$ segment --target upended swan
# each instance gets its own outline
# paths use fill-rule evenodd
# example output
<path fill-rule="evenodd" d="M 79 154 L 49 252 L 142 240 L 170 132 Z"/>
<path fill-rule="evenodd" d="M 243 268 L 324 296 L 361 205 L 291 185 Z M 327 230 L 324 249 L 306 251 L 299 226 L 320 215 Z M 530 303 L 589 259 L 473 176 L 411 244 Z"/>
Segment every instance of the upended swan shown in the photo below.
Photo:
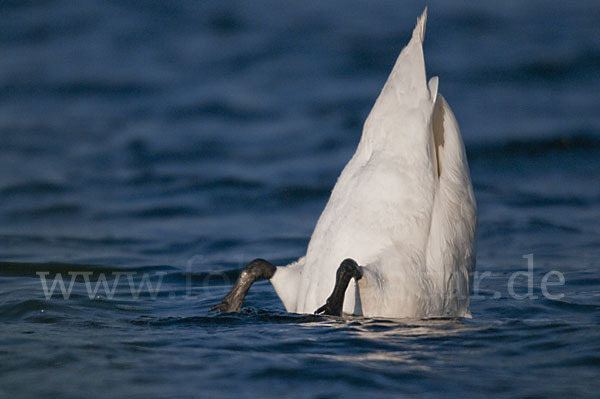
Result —
<path fill-rule="evenodd" d="M 426 8 L 415 27 L 410 41 L 400 54 L 390 75 L 365 122 L 361 139 L 355 153 L 342 172 L 311 237 L 305 256 L 286 266 L 275 266 L 263 259 L 253 260 L 242 272 L 231 291 L 213 310 L 236 312 L 240 310 L 245 296 L 253 282 L 260 278 L 269 279 L 288 312 L 396 318 L 469 317 L 469 297 L 472 274 L 475 268 L 475 240 L 477 212 L 464 146 L 457 122 L 448 104 L 438 91 L 438 77 L 432 77 L 427 84 L 422 44 L 424 37 L 427 12 Z"/>

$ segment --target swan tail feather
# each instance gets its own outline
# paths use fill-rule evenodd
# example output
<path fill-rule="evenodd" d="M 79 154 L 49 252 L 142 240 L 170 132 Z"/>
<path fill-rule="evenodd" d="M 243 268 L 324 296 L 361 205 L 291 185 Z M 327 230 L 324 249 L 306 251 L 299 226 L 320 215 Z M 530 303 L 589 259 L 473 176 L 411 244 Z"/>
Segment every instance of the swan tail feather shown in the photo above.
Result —
<path fill-rule="evenodd" d="M 421 43 L 424 41 L 425 33 L 426 29 L 427 15 L 427 10 L 428 12 L 427 6 L 426 6 L 421 16 L 417 18 L 417 23 L 415 28 L 413 32 L 413 37 L 415 37 L 419 39 Z"/>
<path fill-rule="evenodd" d="M 364 129 L 364 135 L 369 143 L 369 148 L 374 147 L 387 141 L 399 141 L 399 146 L 404 146 L 404 140 L 424 142 L 428 139 L 425 130 L 433 108 L 434 99 L 437 92 L 437 79 L 433 79 L 429 87 L 427 81 L 423 45 L 427 15 L 427 8 L 417 22 L 410 41 L 399 54 L 390 74 L 367 119 Z M 412 132 L 423 132 L 418 134 Z"/>

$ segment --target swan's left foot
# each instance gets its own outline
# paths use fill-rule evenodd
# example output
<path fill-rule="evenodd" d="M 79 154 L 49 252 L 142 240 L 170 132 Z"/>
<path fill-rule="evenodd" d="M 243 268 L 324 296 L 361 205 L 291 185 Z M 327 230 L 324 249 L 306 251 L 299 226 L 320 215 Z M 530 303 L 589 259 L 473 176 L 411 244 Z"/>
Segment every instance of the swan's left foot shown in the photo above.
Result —
<path fill-rule="evenodd" d="M 268 279 L 272 278 L 276 270 L 275 266 L 269 262 L 263 259 L 255 259 L 247 265 L 238 278 L 234 286 L 227 296 L 225 296 L 221 302 L 209 309 L 212 310 L 217 310 L 221 312 L 239 312 L 243 303 L 245 297 L 252 284 L 257 280 L 261 278 Z"/>
<path fill-rule="evenodd" d="M 325 305 L 322 306 L 313 313 L 316 314 L 341 316 L 345 294 L 345 292 L 351 279 L 354 278 L 357 282 L 362 276 L 362 271 L 356 262 L 352 259 L 345 259 L 338 268 L 336 275 L 336 283 L 333 292 L 327 300 Z"/>

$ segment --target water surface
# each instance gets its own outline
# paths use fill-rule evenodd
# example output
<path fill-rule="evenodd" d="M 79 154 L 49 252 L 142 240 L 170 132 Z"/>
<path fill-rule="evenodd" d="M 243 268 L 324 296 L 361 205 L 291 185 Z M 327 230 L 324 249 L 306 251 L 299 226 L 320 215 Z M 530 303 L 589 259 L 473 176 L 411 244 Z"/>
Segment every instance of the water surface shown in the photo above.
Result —
<path fill-rule="evenodd" d="M 472 299 L 472 319 L 424 320 L 337 319 L 286 313 L 271 286 L 263 281 L 253 287 L 240 314 L 215 315 L 207 309 L 218 302 L 245 263 L 259 256 L 283 265 L 302 255 L 335 181 L 357 145 L 364 120 L 424 5 L 420 2 L 272 2 L 6 1 L 0 3 L 0 368 L 0 397 L 141 397 L 253 396 L 346 397 L 352 395 L 404 396 L 595 397 L 600 387 L 600 183 L 600 39 L 598 2 L 430 2 L 425 50 L 429 75 L 440 75 L 440 90 L 452 106 L 463 131 L 479 208 L 478 257 L 479 285 Z M 67 301 L 57 289 L 47 300 L 40 276 L 51 286 L 59 274 L 73 290 Z M 528 254 L 533 254 L 530 298 L 528 276 L 517 276 L 511 292 L 508 284 L 514 273 L 528 271 Z M 88 295 L 85 277 L 93 289 L 104 275 L 115 296 L 102 287 Z"/>

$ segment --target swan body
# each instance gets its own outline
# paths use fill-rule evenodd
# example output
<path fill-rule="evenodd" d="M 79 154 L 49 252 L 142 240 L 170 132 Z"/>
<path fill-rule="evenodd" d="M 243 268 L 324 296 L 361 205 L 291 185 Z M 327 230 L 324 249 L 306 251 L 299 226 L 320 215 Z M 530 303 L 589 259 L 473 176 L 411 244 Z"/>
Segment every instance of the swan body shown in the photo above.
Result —
<path fill-rule="evenodd" d="M 326 301 L 336 282 L 336 271 L 342 260 L 352 258 L 361 266 L 362 278 L 350 281 L 343 300 L 343 313 L 371 317 L 469 317 L 469 296 L 471 277 L 475 267 L 476 206 L 464 146 L 457 122 L 448 104 L 438 91 L 438 78 L 434 77 L 427 83 L 422 43 L 424 38 L 427 9 L 418 20 L 410 41 L 400 54 L 364 125 L 362 136 L 356 152 L 341 174 L 311 237 L 306 255 L 290 265 L 277 267 L 270 280 L 288 312 L 311 313 Z"/>

